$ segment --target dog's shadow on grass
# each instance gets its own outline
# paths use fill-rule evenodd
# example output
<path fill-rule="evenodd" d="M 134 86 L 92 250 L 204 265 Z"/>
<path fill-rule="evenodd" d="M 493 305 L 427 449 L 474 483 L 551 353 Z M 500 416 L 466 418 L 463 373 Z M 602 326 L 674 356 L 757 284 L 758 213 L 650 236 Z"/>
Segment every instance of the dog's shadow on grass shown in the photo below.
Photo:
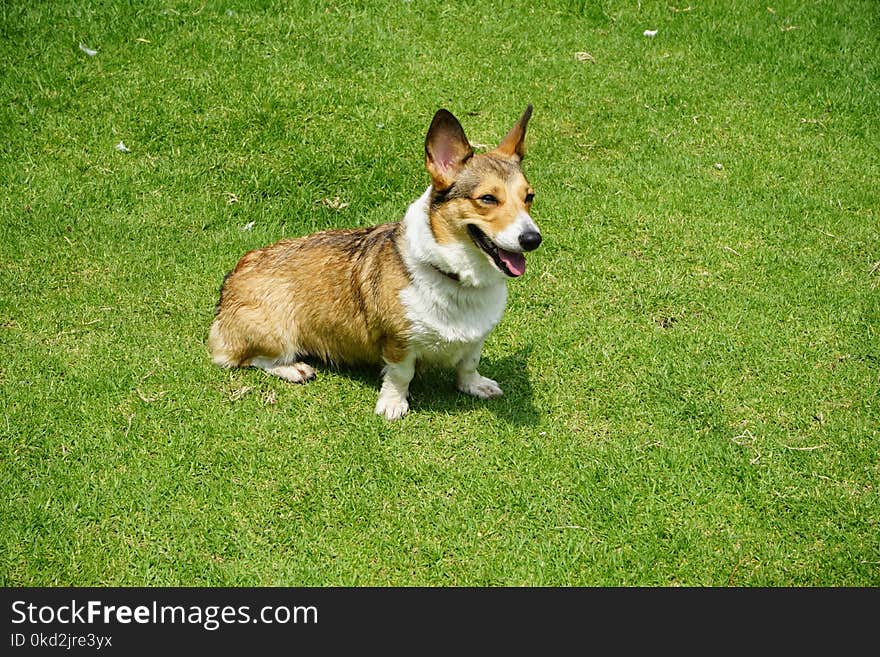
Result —
<path fill-rule="evenodd" d="M 537 424 L 540 415 L 534 404 L 533 392 L 529 378 L 527 364 L 532 348 L 525 348 L 502 358 L 482 358 L 479 367 L 479 373 L 498 382 L 504 393 L 501 397 L 483 400 L 457 391 L 454 370 L 428 367 L 418 370 L 410 386 L 410 413 L 431 412 L 461 413 L 484 407 L 504 422 L 519 426 L 532 426 Z"/>
<path fill-rule="evenodd" d="M 498 359 L 482 358 L 478 369 L 482 375 L 497 381 L 504 393 L 500 398 L 482 399 L 470 396 L 457 390 L 454 369 L 428 366 L 418 367 L 410 386 L 410 413 L 443 413 L 458 414 L 485 407 L 503 421 L 518 426 L 533 426 L 537 424 L 540 414 L 534 405 L 533 392 L 528 374 L 528 360 L 532 350 L 528 347 Z M 381 385 L 381 377 L 376 368 L 362 366 L 330 367 L 334 374 L 375 389 L 377 396 Z M 306 359 L 320 371 L 329 367 L 319 362 Z"/>
<path fill-rule="evenodd" d="M 502 421 L 518 426 L 535 426 L 541 416 L 534 404 L 533 392 L 528 373 L 528 360 L 533 348 L 528 347 L 501 358 L 482 358 L 478 369 L 481 374 L 496 381 L 505 393 L 500 398 L 480 399 L 461 392 L 457 389 L 454 369 L 429 366 L 419 366 L 410 386 L 410 413 L 438 413 L 459 414 L 485 407 Z M 305 361 L 313 365 L 320 372 L 330 370 L 334 376 L 339 376 L 374 389 L 377 396 L 381 385 L 381 377 L 376 367 L 355 366 L 335 367 L 307 357 Z M 243 389 L 249 391 L 249 386 Z M 265 375 L 269 379 L 275 378 Z"/>

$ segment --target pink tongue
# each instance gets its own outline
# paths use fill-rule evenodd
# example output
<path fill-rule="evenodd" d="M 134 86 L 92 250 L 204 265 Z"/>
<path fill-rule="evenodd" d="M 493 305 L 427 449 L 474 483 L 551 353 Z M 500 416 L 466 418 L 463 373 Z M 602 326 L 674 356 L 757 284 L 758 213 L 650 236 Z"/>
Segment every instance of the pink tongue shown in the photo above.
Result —
<path fill-rule="evenodd" d="M 498 254 L 500 258 L 506 265 L 510 273 L 514 276 L 519 276 L 524 273 L 526 265 L 524 254 L 511 252 L 498 248 Z"/>

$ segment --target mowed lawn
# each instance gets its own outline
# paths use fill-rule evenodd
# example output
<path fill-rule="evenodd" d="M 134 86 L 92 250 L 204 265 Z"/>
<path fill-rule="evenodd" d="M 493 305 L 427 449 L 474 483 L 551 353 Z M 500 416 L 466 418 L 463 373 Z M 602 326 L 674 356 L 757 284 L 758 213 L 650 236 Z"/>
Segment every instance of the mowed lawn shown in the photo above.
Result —
<path fill-rule="evenodd" d="M 2 585 L 880 586 L 880 31 L 877 1 L 503 2 L 38 2 L 6 0 L 0 6 L 0 577 Z M 458 394 L 450 370 L 421 370 L 412 384 L 411 413 L 395 424 L 374 415 L 379 369 L 321 369 L 315 382 L 295 386 L 253 370 L 225 371 L 212 365 L 205 343 L 221 280 L 245 251 L 315 230 L 395 221 L 428 184 L 423 152 L 425 133 L 436 108 L 452 110 L 475 145 L 495 146 L 529 102 L 534 104 L 524 166 L 537 195 L 533 211 L 545 238 L 521 278 L 510 282 L 507 313 L 486 343 L 481 371 L 504 387 L 505 397 L 485 402 Z"/>

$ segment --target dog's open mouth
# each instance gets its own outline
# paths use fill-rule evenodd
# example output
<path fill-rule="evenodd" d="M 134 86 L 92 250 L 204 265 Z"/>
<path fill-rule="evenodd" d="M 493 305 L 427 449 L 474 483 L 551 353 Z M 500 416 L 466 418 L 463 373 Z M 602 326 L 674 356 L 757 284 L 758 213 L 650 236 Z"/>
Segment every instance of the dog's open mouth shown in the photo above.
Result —
<path fill-rule="evenodd" d="M 526 268 L 525 258 L 522 253 L 508 251 L 499 247 L 491 241 L 485 233 L 476 226 L 468 223 L 467 228 L 472 239 L 484 252 L 488 254 L 498 268 L 509 277 L 516 277 L 522 275 Z"/>

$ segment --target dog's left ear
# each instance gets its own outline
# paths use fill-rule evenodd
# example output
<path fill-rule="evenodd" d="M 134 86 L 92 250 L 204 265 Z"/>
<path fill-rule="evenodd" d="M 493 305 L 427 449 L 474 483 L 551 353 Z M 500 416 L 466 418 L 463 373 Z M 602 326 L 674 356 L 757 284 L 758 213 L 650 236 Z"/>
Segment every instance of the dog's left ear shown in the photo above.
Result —
<path fill-rule="evenodd" d="M 505 137 L 495 150 L 503 155 L 516 158 L 522 160 L 525 154 L 524 147 L 524 139 L 527 125 L 533 110 L 533 106 L 529 104 L 518 121 Z"/>
<path fill-rule="evenodd" d="M 473 151 L 460 123 L 450 112 L 444 109 L 439 109 L 434 116 L 425 140 L 426 167 L 432 178 L 432 183 L 435 190 L 441 191 L 449 188 L 453 183 L 465 162 L 473 156 Z"/>

